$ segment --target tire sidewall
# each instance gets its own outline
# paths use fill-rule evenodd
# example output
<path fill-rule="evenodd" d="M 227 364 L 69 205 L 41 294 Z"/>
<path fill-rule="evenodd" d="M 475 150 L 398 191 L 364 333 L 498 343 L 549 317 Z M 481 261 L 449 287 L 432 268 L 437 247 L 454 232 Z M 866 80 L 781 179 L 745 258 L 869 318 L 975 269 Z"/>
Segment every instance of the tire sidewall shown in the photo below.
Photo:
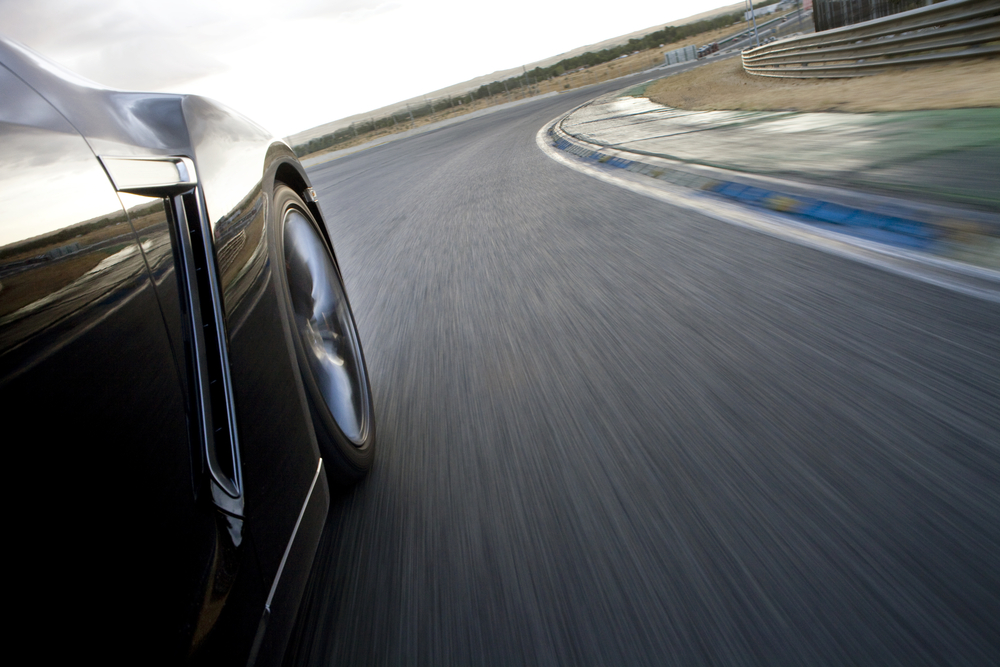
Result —
<path fill-rule="evenodd" d="M 336 257 L 328 246 L 325 248 L 332 262 L 344 296 L 359 355 L 358 362 L 364 374 L 362 388 L 366 396 L 368 409 L 365 418 L 367 425 L 364 441 L 360 446 L 353 443 L 344 435 L 327 407 L 308 361 L 304 344 L 296 323 L 285 263 L 284 229 L 287 212 L 295 210 L 304 216 L 313 227 L 319 238 L 325 241 L 325 237 L 311 212 L 294 190 L 282 184 L 276 184 L 271 208 L 274 216 L 273 241 L 276 252 L 276 275 L 284 313 L 289 324 L 293 347 L 321 455 L 325 459 L 328 475 L 335 480 L 347 483 L 355 481 L 365 475 L 371 466 L 374 455 L 375 428 L 374 409 L 367 366 L 361 341 Z"/>

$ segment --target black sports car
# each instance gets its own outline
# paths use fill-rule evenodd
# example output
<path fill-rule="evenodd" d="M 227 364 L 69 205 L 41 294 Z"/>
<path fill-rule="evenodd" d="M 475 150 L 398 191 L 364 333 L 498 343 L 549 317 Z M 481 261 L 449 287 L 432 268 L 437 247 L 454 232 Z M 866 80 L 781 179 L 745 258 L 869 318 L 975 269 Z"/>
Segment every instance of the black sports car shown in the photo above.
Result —
<path fill-rule="evenodd" d="M 375 432 L 372 401 L 362 349 L 322 213 L 305 171 L 287 145 L 223 106 L 202 97 L 113 91 L 75 77 L 13 42 L 0 40 L 0 398 L 4 416 L 8 476 L 23 482 L 7 539 L 16 544 L 17 618 L 52 627 L 53 644 L 72 635 L 72 652 L 106 662 L 275 663 L 284 652 L 330 505 L 330 482 L 343 485 L 362 477 L 372 463 Z"/>

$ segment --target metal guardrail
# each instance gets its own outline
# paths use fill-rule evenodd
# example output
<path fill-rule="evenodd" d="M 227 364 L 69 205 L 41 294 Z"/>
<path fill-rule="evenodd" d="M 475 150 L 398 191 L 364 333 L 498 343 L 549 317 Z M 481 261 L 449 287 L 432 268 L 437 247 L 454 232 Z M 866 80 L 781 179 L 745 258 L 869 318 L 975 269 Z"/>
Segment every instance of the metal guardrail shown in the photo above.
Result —
<path fill-rule="evenodd" d="M 866 22 L 813 34 L 789 38 L 744 51 L 742 55 L 744 70 L 751 74 L 762 76 L 792 78 L 836 78 L 861 76 L 878 73 L 888 68 L 899 67 L 1000 54 L 1000 0 L 948 0 L 941 3 Z"/>
<path fill-rule="evenodd" d="M 816 32 L 823 31 L 872 20 L 933 4 L 930 0 L 813 0 L 813 16 Z"/>

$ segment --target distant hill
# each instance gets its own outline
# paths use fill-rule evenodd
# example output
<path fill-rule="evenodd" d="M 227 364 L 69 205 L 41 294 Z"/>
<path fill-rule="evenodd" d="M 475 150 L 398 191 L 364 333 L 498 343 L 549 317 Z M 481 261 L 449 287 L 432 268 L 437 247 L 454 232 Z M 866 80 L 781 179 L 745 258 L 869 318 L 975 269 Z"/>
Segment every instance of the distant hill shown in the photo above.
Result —
<path fill-rule="evenodd" d="M 357 122 L 367 121 L 372 117 L 382 117 L 405 110 L 407 105 L 420 106 L 425 104 L 424 98 L 430 99 L 466 93 L 485 84 L 519 75 L 522 71 L 522 66 L 498 71 L 390 105 L 330 122 L 286 137 L 287 141 L 292 145 L 304 143 L 313 138 L 326 135 Z M 631 38 L 638 38 L 668 26 L 678 26 L 724 14 L 742 11 L 746 3 L 740 2 L 715 9 L 678 20 L 653 26 L 646 29 L 619 36 L 596 43 L 587 45 L 541 60 L 526 65 L 527 70 L 554 65 L 564 59 L 590 52 L 597 51 L 627 43 Z"/>

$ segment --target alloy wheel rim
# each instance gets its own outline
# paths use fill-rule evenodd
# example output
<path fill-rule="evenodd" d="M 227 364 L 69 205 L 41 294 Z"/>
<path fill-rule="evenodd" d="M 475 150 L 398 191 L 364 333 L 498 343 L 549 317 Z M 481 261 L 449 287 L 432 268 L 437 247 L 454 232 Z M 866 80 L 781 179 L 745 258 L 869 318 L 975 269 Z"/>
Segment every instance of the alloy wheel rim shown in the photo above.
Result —
<path fill-rule="evenodd" d="M 363 363 L 352 316 L 338 274 L 324 243 L 312 223 L 299 211 L 292 209 L 285 214 L 284 235 L 284 256 L 296 328 L 304 349 L 307 362 L 324 401 L 340 431 L 356 447 L 364 444 L 368 429 L 368 400 Z"/>

